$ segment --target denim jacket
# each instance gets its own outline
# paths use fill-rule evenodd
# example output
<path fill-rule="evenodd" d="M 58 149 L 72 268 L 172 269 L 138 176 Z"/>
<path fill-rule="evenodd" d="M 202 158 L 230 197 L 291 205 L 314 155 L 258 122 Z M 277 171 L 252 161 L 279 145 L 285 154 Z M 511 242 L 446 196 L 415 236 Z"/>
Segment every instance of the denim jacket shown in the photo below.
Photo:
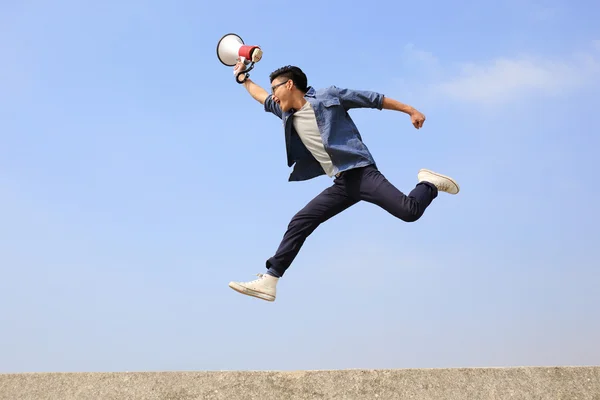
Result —
<path fill-rule="evenodd" d="M 373 157 L 364 143 L 358 130 L 348 113 L 349 108 L 375 108 L 381 111 L 384 95 L 376 92 L 344 89 L 333 86 L 327 88 L 316 90 L 310 86 L 304 97 L 313 107 L 325 150 L 331 158 L 334 168 L 334 174 L 354 168 L 375 164 Z M 295 164 L 288 181 L 304 181 L 326 173 L 302 142 L 293 125 L 292 118 L 295 110 L 283 112 L 270 93 L 264 103 L 265 112 L 270 112 L 282 119 L 284 128 L 288 168 Z"/>

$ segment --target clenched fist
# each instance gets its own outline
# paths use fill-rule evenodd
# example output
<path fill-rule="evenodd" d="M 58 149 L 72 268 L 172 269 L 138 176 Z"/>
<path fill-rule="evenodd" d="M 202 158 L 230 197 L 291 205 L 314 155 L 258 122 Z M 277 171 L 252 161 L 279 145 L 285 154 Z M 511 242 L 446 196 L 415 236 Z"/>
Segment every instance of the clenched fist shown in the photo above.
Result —
<path fill-rule="evenodd" d="M 410 117 L 412 123 L 416 129 L 420 129 L 425 121 L 426 118 L 425 115 L 420 112 L 416 110 L 414 110 L 414 111 L 410 113 Z"/>

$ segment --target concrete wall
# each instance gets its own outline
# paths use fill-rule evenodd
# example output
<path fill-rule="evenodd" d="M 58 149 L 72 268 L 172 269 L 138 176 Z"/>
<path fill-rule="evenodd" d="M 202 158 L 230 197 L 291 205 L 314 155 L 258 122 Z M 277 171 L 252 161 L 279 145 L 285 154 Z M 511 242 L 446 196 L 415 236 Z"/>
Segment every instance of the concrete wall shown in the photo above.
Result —
<path fill-rule="evenodd" d="M 194 400 L 198 399 L 223 400 L 242 400 L 352 399 L 471 400 L 513 399 L 524 400 L 600 400 L 600 367 L 551 367 L 523 368 L 435 369 L 307 371 L 291 372 L 182 372 L 102 373 L 58 373 L 0 374 L 0 400 L 7 400 L 111 400 L 115 399 L 140 400 Z"/>

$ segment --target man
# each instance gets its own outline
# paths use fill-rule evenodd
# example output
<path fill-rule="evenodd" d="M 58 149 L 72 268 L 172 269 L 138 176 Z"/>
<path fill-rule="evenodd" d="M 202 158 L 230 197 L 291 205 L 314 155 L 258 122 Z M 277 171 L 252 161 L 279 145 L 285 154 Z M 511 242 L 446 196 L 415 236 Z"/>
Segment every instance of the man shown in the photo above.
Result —
<path fill-rule="evenodd" d="M 264 105 L 265 111 L 270 112 L 282 119 L 284 128 L 288 166 L 295 165 L 288 181 L 307 180 L 325 174 L 333 179 L 333 184 L 318 195 L 292 218 L 275 254 L 266 261 L 266 274 L 258 274 L 259 279 L 248 282 L 230 282 L 229 286 L 240 293 L 269 301 L 275 301 L 277 283 L 291 264 L 308 236 L 322 223 L 362 200 L 375 204 L 401 220 L 411 222 L 417 221 L 440 191 L 456 195 L 459 191 L 459 185 L 450 178 L 422 168 L 418 173 L 418 184 L 407 196 L 391 184 L 378 169 L 358 130 L 348 113 L 349 109 L 361 107 L 399 111 L 408 114 L 415 129 L 421 129 L 426 117 L 414 108 L 376 92 L 345 89 L 334 87 L 317 90 L 307 85 L 307 77 L 300 68 L 293 66 L 282 67 L 270 74 L 271 90 L 270 94 L 246 76 L 244 64 L 239 62 L 234 68 L 234 75 L 245 77 L 244 87 L 254 99 Z"/>

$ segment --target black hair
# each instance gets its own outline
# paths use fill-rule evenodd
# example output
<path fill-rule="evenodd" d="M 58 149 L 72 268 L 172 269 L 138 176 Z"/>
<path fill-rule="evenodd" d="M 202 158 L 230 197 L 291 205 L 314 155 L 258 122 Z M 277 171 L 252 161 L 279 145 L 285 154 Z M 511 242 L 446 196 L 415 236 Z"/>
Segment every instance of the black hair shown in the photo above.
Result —
<path fill-rule="evenodd" d="M 299 67 L 289 65 L 281 67 L 271 73 L 269 77 L 271 82 L 278 77 L 283 77 L 292 80 L 297 88 L 302 92 L 306 93 L 308 89 L 307 82 L 307 78 L 303 71 Z"/>

